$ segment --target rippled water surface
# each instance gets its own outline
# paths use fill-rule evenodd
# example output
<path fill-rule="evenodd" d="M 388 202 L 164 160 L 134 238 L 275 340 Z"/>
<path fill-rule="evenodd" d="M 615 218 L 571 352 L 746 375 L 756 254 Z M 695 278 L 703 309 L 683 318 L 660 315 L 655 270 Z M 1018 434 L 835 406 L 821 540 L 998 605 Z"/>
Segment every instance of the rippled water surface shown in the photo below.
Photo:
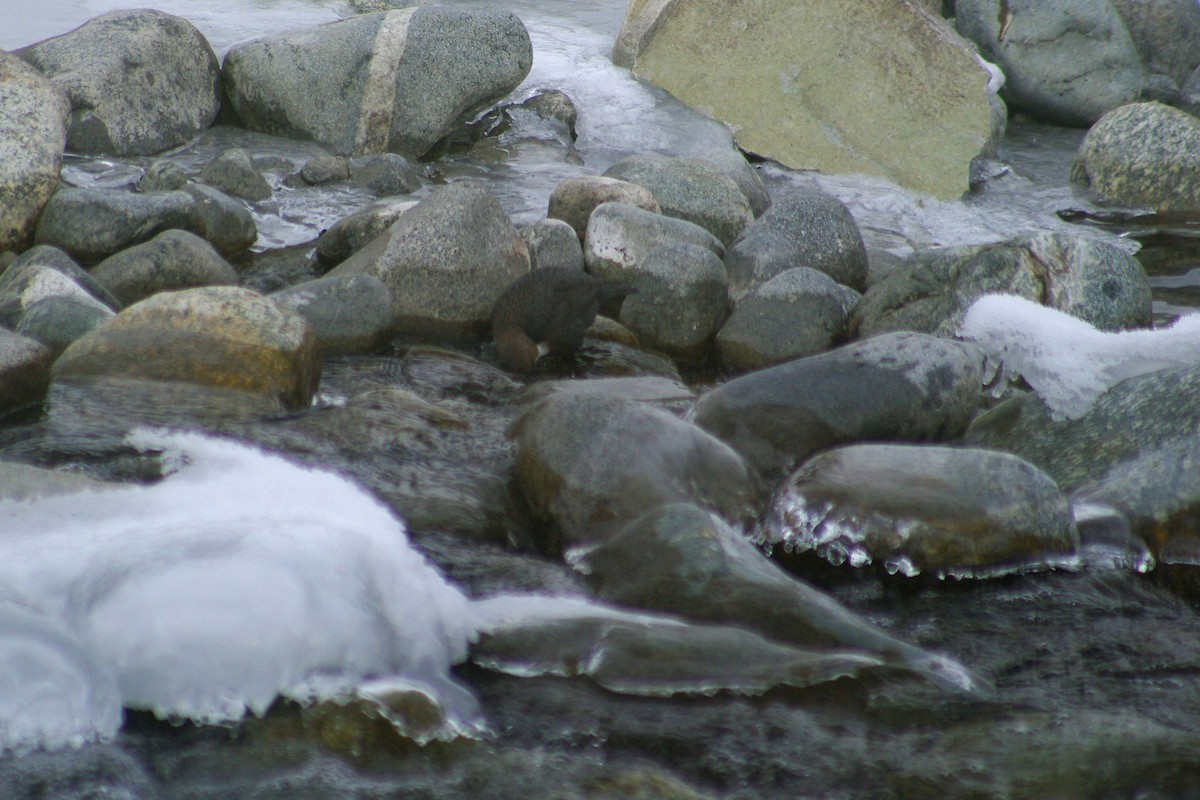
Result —
<path fill-rule="evenodd" d="M 1200 797 L 1200 619 L 1169 578 L 1103 568 L 1098 558 L 1093 569 L 982 581 L 905 580 L 792 564 L 888 633 L 962 662 L 994 687 L 986 697 L 963 698 L 902 681 L 847 682 L 750 698 L 728 694 L 672 700 L 618 695 L 582 679 L 511 677 L 460 664 L 447 679 L 443 663 L 414 670 L 473 692 L 492 737 L 417 748 L 367 725 L 349 735 L 335 714 L 285 705 L 235 728 L 164 724 L 145 712 L 129 712 L 119 734 L 75 749 L 0 755 L 0 797 L 257 798 L 976 797 Z M 504 432 L 521 386 L 429 353 L 332 360 L 313 413 L 249 420 L 189 393 L 167 407 L 144 408 L 119 388 L 101 396 L 56 389 L 56 413 L 0 427 L 0 456 L 108 479 L 147 480 L 163 467 L 126 438 L 138 424 L 199 428 L 294 454 L 305 465 L 336 471 L 389 504 L 402 505 L 410 488 L 471 481 L 491 506 L 450 509 L 489 537 L 470 543 L 442 531 L 418 531 L 413 543 L 448 579 L 455 602 L 515 589 L 580 595 L 582 579 L 554 558 L 522 552 L 524 520 L 517 514 L 492 514 L 511 501 L 495 467 L 512 457 Z M 422 165 L 434 182 L 470 178 L 485 180 L 518 224 L 543 217 L 551 189 L 568 176 L 600 173 L 619 158 L 638 153 L 701 154 L 729 146 L 726 129 L 614 67 L 607 58 L 626 6 L 622 0 L 518 0 L 493 4 L 517 10 L 531 32 L 536 60 L 514 101 L 546 88 L 567 91 L 579 109 L 578 140 L 568 143 L 537 122 L 520 122 L 498 139 Z M 830 176 L 759 165 L 769 188 L 813 181 L 848 204 L 871 247 L 902 255 L 921 247 L 997 241 L 1033 230 L 1053 229 L 1103 238 L 1153 261 L 1159 318 L 1190 311 L 1200 293 L 1199 263 L 1185 228 L 1096 221 L 1094 203 L 1068 186 L 1067 174 L 1082 133 L 1014 120 L 999 158 L 1011 169 L 962 201 L 941 202 L 862 176 Z M 232 143 L 276 159 L 266 171 L 276 196 L 254 207 L 261 252 L 308 244 L 328 225 L 375 198 L 365 189 L 286 187 L 283 180 L 321 148 L 220 127 L 166 156 L 192 172 Z M 220 54 L 241 40 L 347 16 L 345 4 L 321 0 L 156 0 L 149 5 L 192 19 Z M 0 47 L 13 49 L 61 32 L 125 3 L 114 0 L 0 1 Z M 443 413 L 435 440 L 411 445 L 383 422 L 350 444 L 336 441 L 340 426 L 386 412 L 388 425 L 414 407 L 403 391 L 437 401 Z M 136 179 L 151 160 L 69 159 L 63 179 L 79 185 L 122 186 Z M 329 565 L 302 563 L 300 584 L 282 574 L 280 584 L 293 600 L 309 590 L 303 583 L 358 558 L 384 523 L 339 548 Z M 157 505 L 130 489 L 128 516 L 116 530 L 175 530 L 188 523 L 178 509 L 140 517 Z M 221 504 L 222 525 L 272 516 L 243 494 L 185 501 Z M 370 587 L 355 584 L 354 603 L 332 617 L 358 625 L 371 611 Z M 173 564 L 202 596 L 217 592 L 186 559 Z M 166 487 L 185 498 L 200 485 L 182 469 Z M 347 407 L 347 399 L 368 389 L 383 391 L 374 407 Z M 117 582 L 100 609 L 131 609 Z M 452 525 L 459 519 L 435 503 L 423 511 Z M 1093 214 L 1089 223 L 1066 222 L 1068 208 Z M 86 518 L 88 508 L 54 506 L 55 512 Z M 336 605 L 341 595 L 317 586 L 316 597 Z M 386 560 L 408 558 L 400 546 L 380 551 Z M 219 564 L 236 581 L 235 552 Z M 241 453 L 235 468 L 267 457 Z M 263 471 L 302 469 L 262 463 Z M 337 520 L 321 535 L 335 539 Z"/>

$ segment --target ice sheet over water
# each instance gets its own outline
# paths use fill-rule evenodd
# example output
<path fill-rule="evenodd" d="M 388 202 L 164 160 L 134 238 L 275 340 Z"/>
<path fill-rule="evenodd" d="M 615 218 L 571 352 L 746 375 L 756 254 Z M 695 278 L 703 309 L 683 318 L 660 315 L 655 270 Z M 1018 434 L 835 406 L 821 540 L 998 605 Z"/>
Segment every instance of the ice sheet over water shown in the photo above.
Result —
<path fill-rule="evenodd" d="M 243 445 L 194 435 L 139 433 L 139 447 L 164 449 L 175 470 L 158 484 L 0 504 L 0 749 L 58 745 L 114 735 L 120 724 L 120 706 L 149 709 L 161 717 L 221 724 L 264 712 L 278 695 L 309 701 L 352 691 L 368 680 L 393 676 L 432 696 L 445 708 L 451 735 L 478 724 L 474 696 L 449 677 L 448 666 L 464 659 L 476 624 L 469 601 L 409 546 L 402 524 L 361 489 L 332 473 L 310 470 Z"/>
<path fill-rule="evenodd" d="M 1006 373 L 1018 373 L 1041 396 L 1055 420 L 1075 419 L 1086 413 L 1101 394 L 1125 379 L 1168 368 L 1200 363 L 1200 315 L 1185 315 L 1169 328 L 1106 333 L 1071 315 L 1016 296 L 1008 295 L 985 295 L 967 310 L 959 331 L 961 337 L 976 344 L 994 364 L 1002 365 Z"/>

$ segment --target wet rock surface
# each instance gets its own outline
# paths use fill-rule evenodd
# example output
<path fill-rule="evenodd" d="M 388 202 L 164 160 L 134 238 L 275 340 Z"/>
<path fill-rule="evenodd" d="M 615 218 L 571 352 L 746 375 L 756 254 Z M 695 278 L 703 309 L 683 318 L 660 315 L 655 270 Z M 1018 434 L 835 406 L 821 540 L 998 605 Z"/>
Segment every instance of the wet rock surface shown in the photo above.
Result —
<path fill-rule="evenodd" d="M 154 10 L 140 9 L 102 14 L 74 31 L 25 48 L 18 54 L 61 86 L 71 100 L 71 116 L 67 145 L 72 152 L 119 155 L 142 155 L 160 152 L 188 141 L 214 122 L 220 106 L 219 64 L 207 40 L 188 20 Z"/>
<path fill-rule="evenodd" d="M 1013 209 L 995 198 L 1021 194 L 1029 177 L 998 172 L 965 204 L 946 204 L 746 160 L 721 136 L 672 144 L 637 114 L 597 112 L 593 56 L 570 49 L 570 99 L 531 85 L 416 165 L 397 155 L 360 160 L 329 156 L 319 146 L 223 128 L 157 162 L 69 160 L 65 189 L 137 197 L 183 190 L 193 201 L 187 221 L 166 226 L 198 233 L 234 263 L 238 287 L 192 289 L 226 298 L 187 305 L 163 291 L 142 302 L 163 304 L 157 321 L 142 320 L 144 339 L 119 341 L 108 372 L 82 377 L 78 349 L 141 306 L 108 318 L 119 304 L 67 255 L 44 247 L 0 257 L 0 325 L 44 337 L 33 380 L 0 370 L 0 389 L 34 390 L 0 413 L 0 494 L 29 504 L 109 487 L 143 498 L 187 465 L 136 444 L 150 430 L 193 431 L 259 447 L 305 474 L 335 472 L 393 515 L 392 538 L 410 540 L 465 598 L 458 618 L 476 632 L 449 675 L 481 726 L 459 728 L 433 687 L 373 679 L 322 702 L 283 699 L 231 728 L 171 724 L 130 708 L 110 721 L 112 734 L 66 750 L 0 753 L 0 797 L 212 798 L 229 796 L 674 798 L 851 797 L 1190 797 L 1199 778 L 1198 744 L 1195 483 L 1190 366 L 1159 370 L 1111 388 L 1088 418 L 1040 421 L 1037 397 L 995 405 L 975 346 L 905 330 L 857 339 L 792 306 L 760 335 L 764 352 L 805 323 L 831 337 L 746 375 L 653 337 L 707 305 L 693 293 L 639 291 L 659 301 L 632 330 L 598 316 L 573 359 L 544 359 L 527 375 L 504 371 L 488 336 L 442 314 L 469 295 L 495 293 L 553 252 L 538 228 L 578 247 L 608 179 L 585 178 L 595 191 L 570 221 L 540 219 L 555 188 L 631 154 L 605 137 L 630 130 L 641 153 L 704 160 L 735 182 L 757 216 L 775 200 L 778 223 L 749 253 L 764 280 L 787 261 L 829 256 L 858 275 L 860 244 L 876 264 L 964 237 L 920 227 L 947 214 L 984 244 L 1011 238 Z M 1114 330 L 1147 322 L 1144 274 L 1094 244 L 1114 241 L 1111 217 L 1061 240 L 1056 220 L 1033 259 L 1058 278 L 1039 287 L 1094 324 Z M 838 566 L 772 539 L 767 496 L 796 499 L 803 490 L 820 499 L 825 529 L 863 548 L 877 569 Z M 716 277 L 722 241 L 696 227 L 647 229 L 682 278 Z M 244 145 L 274 194 L 251 203 L 194 182 L 219 153 Z M 380 236 L 398 249 L 424 239 L 402 274 L 443 273 L 390 285 L 371 270 L 321 277 Z M 13 585 L 0 586 L 0 645 L 57 647 L 73 634 L 13 613 Z M 659 256 L 613 225 L 609 249 L 634 252 L 627 269 L 646 275 Z M 208 531 L 193 525 L 194 544 L 163 559 L 209 575 Z M 424 322 L 392 339 L 393 303 L 382 299 L 399 287 Z M 525 249 L 531 258 L 480 278 L 475 257 Z M 831 189 L 820 212 L 804 218 L 790 202 L 816 185 Z M 135 250 L 138 237 L 73 255 L 88 264 Z M 321 588 L 333 592 L 377 560 L 367 555 Z M 638 84 L 653 118 L 675 102 Z M 217 496 L 177 509 L 182 520 L 223 504 Z M 220 209 L 207 229 L 199 222 L 201 197 Z M 288 625 L 262 626 L 253 643 L 286 635 Z M 395 640 L 396 658 L 435 642 Z M 529 29 L 538 42 L 560 34 L 543 20 Z M 826 277 L 827 295 L 850 298 L 854 291 Z M 1035 184 L 1032 192 L 1065 202 L 1059 189 Z M 286 532 L 308 523 L 288 505 Z M 175 360 L 176 372 L 146 376 L 151 366 Z M 682 230 L 704 232 L 693 245 L 675 244 Z M 871 511 L 854 521 L 828 504 Z M 1036 150 L 1057 134 L 1035 127 Z M 246 587 L 215 587 L 214 603 Z M 345 520 L 347 539 L 363 525 L 356 514 Z M 245 313 L 211 313 L 227 300 Z M 497 207 L 473 190 L 482 179 Z M 734 299 L 713 290 L 713 309 Z M 245 219 L 262 230 L 247 241 Z"/>
<path fill-rule="evenodd" d="M 697 402 L 692 417 L 700 427 L 731 445 L 759 470 L 770 475 L 783 471 L 814 452 L 839 444 L 864 440 L 901 440 L 910 441 L 955 439 L 965 430 L 980 404 L 981 357 L 969 346 L 936 337 L 906 332 L 877 336 L 818 355 L 791 361 L 736 378 L 706 393 Z"/>

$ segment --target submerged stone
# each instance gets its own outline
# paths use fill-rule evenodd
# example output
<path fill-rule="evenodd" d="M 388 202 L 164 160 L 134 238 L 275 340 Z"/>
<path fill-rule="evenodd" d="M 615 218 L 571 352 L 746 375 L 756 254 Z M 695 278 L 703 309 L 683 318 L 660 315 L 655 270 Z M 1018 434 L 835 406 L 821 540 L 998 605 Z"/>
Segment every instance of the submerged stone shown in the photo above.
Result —
<path fill-rule="evenodd" d="M 689 503 L 667 504 L 638 518 L 616 535 L 594 547 L 582 548 L 569 558 L 586 573 L 600 599 L 626 607 L 642 608 L 755 631 L 771 639 L 809 648 L 847 647 L 882 658 L 887 664 L 914 671 L 943 686 L 961 690 L 979 687 L 980 682 L 958 663 L 893 638 L 820 591 L 783 571 L 747 538 L 714 515 Z"/>

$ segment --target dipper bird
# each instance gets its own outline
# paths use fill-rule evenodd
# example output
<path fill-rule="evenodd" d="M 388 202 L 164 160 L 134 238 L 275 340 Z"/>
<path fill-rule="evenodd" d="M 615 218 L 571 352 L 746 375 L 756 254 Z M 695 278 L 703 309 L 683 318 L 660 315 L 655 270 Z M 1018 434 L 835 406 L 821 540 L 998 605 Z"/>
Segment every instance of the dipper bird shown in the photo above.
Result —
<path fill-rule="evenodd" d="M 548 354 L 570 358 L 578 350 L 601 305 L 611 300 L 617 300 L 637 291 L 628 284 L 613 285 L 577 269 L 552 267 L 536 268 L 514 281 L 498 298 L 492 310 L 492 330 L 499 358 L 504 366 L 516 372 L 530 373 L 540 356 Z"/>

